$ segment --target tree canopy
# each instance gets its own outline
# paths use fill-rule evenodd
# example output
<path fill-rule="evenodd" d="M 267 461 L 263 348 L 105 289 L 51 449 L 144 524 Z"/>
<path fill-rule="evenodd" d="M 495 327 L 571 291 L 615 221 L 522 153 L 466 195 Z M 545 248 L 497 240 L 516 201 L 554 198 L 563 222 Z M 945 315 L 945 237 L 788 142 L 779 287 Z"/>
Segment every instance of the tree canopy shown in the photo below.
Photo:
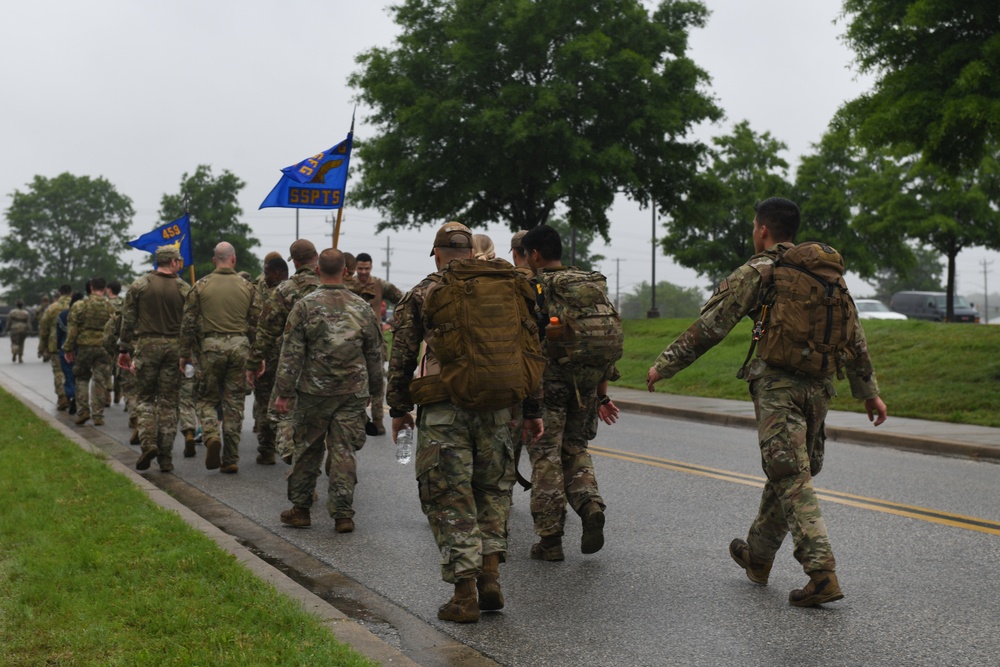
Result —
<path fill-rule="evenodd" d="M 684 288 L 665 281 L 657 282 L 656 289 L 657 301 L 656 305 L 661 318 L 692 318 L 697 316 L 706 297 L 698 288 Z M 652 295 L 649 282 L 643 281 L 640 285 L 636 286 L 632 292 L 622 296 L 619 310 L 623 319 L 641 319 L 646 318 L 652 302 Z"/>
<path fill-rule="evenodd" d="M 676 207 L 671 219 L 664 223 L 668 233 L 661 241 L 662 248 L 680 264 L 710 278 L 711 282 L 718 282 L 753 255 L 752 228 L 755 202 L 773 196 L 790 196 L 791 186 L 786 179 L 788 164 L 779 154 L 787 146 L 766 132 L 757 135 L 745 120 L 734 126 L 732 134 L 712 139 L 715 146 L 711 153 L 711 164 L 695 179 L 690 194 Z"/>
<path fill-rule="evenodd" d="M 185 201 L 191 216 L 192 256 L 196 274 L 200 278 L 214 270 L 212 259 L 214 248 L 220 241 L 230 242 L 236 250 L 237 262 L 236 271 L 249 271 L 254 276 L 260 273 L 261 267 L 252 249 L 260 245 L 259 241 L 251 235 L 251 228 L 238 220 L 243 212 L 238 203 L 239 193 L 246 183 L 226 169 L 216 178 L 209 165 L 199 165 L 194 174 L 183 173 L 178 194 L 164 194 L 161 200 L 158 225 L 177 219 L 185 213 Z"/>
<path fill-rule="evenodd" d="M 0 282 L 7 286 L 6 296 L 24 299 L 26 303 L 36 303 L 43 294 L 52 294 L 61 284 L 70 283 L 76 290 L 82 290 L 86 281 L 95 275 L 128 283 L 133 274 L 132 267 L 118 259 L 127 248 L 126 239 L 134 213 L 131 199 L 119 193 L 111 183 L 102 177 L 94 178 L 63 173 L 53 179 L 36 175 L 24 191 L 15 190 L 11 195 L 12 203 L 5 213 L 10 232 L 0 240 Z"/>
<path fill-rule="evenodd" d="M 848 22 L 844 40 L 855 52 L 858 70 L 877 76 L 873 90 L 843 106 L 839 118 L 858 130 L 859 139 L 870 147 L 891 148 L 898 154 L 919 153 L 929 161 L 954 173 L 964 167 L 976 168 L 992 146 L 1000 145 L 1000 37 L 1000 2 L 991 0 L 843 0 L 843 16 Z"/>
<path fill-rule="evenodd" d="M 686 136 L 695 124 L 722 116 L 712 99 L 700 89 L 709 78 L 687 55 L 689 30 L 705 25 L 707 10 L 699 1 L 661 0 L 651 15 L 639 0 L 606 0 L 537 2 L 533 0 L 404 0 L 390 9 L 402 31 L 392 49 L 375 48 L 357 57 L 361 69 L 349 77 L 358 99 L 372 110 L 368 118 L 379 130 L 375 136 L 356 141 L 361 179 L 352 192 L 360 205 L 379 209 L 388 219 L 381 227 L 418 227 L 454 217 L 473 227 L 505 219 L 513 230 L 529 229 L 552 218 L 558 205 L 574 228 L 593 228 L 606 237 L 609 224 L 606 213 L 619 191 L 637 201 L 670 209 L 688 189 L 704 146 Z"/>

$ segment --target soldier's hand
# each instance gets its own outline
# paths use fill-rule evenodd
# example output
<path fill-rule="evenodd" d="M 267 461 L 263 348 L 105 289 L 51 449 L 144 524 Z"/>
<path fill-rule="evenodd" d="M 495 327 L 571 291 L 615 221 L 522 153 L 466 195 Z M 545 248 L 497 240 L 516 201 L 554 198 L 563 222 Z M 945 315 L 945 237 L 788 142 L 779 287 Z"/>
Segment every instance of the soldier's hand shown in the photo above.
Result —
<path fill-rule="evenodd" d="M 289 406 L 291 400 L 287 397 L 277 397 L 274 402 L 274 411 L 280 415 L 284 415 L 288 413 L 290 409 Z"/>
<path fill-rule="evenodd" d="M 256 372 L 256 377 L 258 378 L 263 375 L 266 369 L 266 361 L 262 360 Z"/>
<path fill-rule="evenodd" d="M 655 367 L 651 367 L 648 372 L 646 379 L 647 387 L 649 392 L 653 392 L 655 391 L 654 387 L 655 383 L 664 378 L 656 371 Z"/>
<path fill-rule="evenodd" d="M 246 381 L 249 388 L 253 389 L 255 386 L 255 381 L 258 376 L 255 371 L 246 371 Z"/>
<path fill-rule="evenodd" d="M 393 441 L 395 444 L 399 431 L 405 426 L 414 429 L 415 425 L 413 417 L 410 413 L 406 413 L 403 417 L 392 417 L 392 435 Z"/>
<path fill-rule="evenodd" d="M 887 420 L 887 407 L 879 396 L 871 399 L 866 399 L 864 403 L 869 420 L 874 422 L 874 426 L 878 426 Z M 877 419 L 874 417 L 877 413 Z"/>
<path fill-rule="evenodd" d="M 525 444 L 531 444 L 536 442 L 541 438 L 544 433 L 544 424 L 541 418 L 535 419 L 524 419 L 522 422 L 522 436 Z"/>
<path fill-rule="evenodd" d="M 616 423 L 620 410 L 611 400 L 607 404 L 599 404 L 598 411 L 599 416 L 602 421 L 609 425 Z"/>
<path fill-rule="evenodd" d="M 75 356 L 73 352 L 71 351 L 65 351 L 63 356 L 68 364 L 72 364 L 74 360 Z"/>

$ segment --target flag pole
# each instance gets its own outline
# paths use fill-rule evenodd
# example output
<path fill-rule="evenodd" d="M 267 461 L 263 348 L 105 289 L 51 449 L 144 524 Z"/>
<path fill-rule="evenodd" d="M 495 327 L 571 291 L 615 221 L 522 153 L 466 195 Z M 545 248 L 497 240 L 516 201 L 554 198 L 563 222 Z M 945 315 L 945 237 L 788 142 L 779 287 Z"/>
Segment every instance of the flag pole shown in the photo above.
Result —
<path fill-rule="evenodd" d="M 191 242 L 192 254 L 192 262 L 189 266 L 190 284 L 193 286 L 195 282 L 195 275 L 193 263 L 193 238 Z M 184 211 L 184 215 L 189 215 L 189 197 L 185 195 L 183 202 Z M 192 233 L 190 223 L 188 229 L 190 234 Z"/>
<path fill-rule="evenodd" d="M 341 226 L 343 209 L 346 204 L 346 177 L 345 180 L 344 196 L 338 211 L 333 236 L 333 241 L 332 248 L 338 248 L 339 235 Z M 353 112 L 352 110 L 352 124 L 348 135 L 353 138 L 355 121 L 356 105 Z"/>

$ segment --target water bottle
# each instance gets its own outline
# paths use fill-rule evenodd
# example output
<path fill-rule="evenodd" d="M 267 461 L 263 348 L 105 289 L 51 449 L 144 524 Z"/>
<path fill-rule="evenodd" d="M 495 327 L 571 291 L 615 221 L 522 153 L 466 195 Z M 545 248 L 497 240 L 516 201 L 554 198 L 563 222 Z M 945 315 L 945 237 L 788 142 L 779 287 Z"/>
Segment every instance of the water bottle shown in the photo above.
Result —
<path fill-rule="evenodd" d="M 558 360 L 567 356 L 567 348 L 565 344 L 572 341 L 571 331 L 558 318 L 553 316 L 549 321 L 545 328 L 546 349 L 551 359 Z"/>
<path fill-rule="evenodd" d="M 407 464 L 411 460 L 413 444 L 413 429 L 408 426 L 405 426 L 398 431 L 396 441 L 396 459 L 399 464 Z"/>
<path fill-rule="evenodd" d="M 187 363 L 184 367 L 184 376 L 189 379 L 193 378 L 195 374 L 195 369 L 192 363 Z"/>

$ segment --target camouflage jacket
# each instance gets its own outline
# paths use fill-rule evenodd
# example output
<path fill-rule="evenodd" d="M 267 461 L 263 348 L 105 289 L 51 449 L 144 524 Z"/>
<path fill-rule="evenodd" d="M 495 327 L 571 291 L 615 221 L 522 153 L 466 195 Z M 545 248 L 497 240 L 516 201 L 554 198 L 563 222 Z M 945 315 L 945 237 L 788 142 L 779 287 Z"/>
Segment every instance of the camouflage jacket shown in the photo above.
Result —
<path fill-rule="evenodd" d="M 8 316 L 8 332 L 12 334 L 15 333 L 23 333 L 30 330 L 31 315 L 27 310 L 15 308 L 9 311 Z"/>
<path fill-rule="evenodd" d="M 72 299 L 72 295 L 62 295 L 45 310 L 40 321 L 39 332 L 39 350 L 43 352 L 48 352 L 52 354 L 57 354 L 59 350 L 58 343 L 56 339 L 55 330 L 56 321 L 60 313 L 69 307 Z"/>
<path fill-rule="evenodd" d="M 196 282 L 186 297 L 182 321 L 179 353 L 181 358 L 192 358 L 202 347 L 203 339 L 212 335 L 227 334 L 243 334 L 253 343 L 260 314 L 256 290 L 251 282 L 246 280 L 229 267 L 221 267 Z"/>
<path fill-rule="evenodd" d="M 274 387 L 276 396 L 291 398 L 298 392 L 311 395 L 332 396 L 348 394 L 382 396 L 384 388 L 381 348 L 381 328 L 372 310 L 364 300 L 353 294 L 343 284 L 325 285 L 300 299 L 292 308 L 285 327 Z"/>
<path fill-rule="evenodd" d="M 755 255 L 720 283 L 713 294 L 703 307 L 699 318 L 659 355 L 653 367 L 665 379 L 670 378 L 688 366 L 719 342 L 746 316 L 756 318 L 759 314 L 760 292 L 764 288 L 761 269 L 773 265 L 776 257 L 791 244 L 778 244 L 763 252 Z M 853 397 L 863 400 L 878 396 L 878 388 L 863 329 L 859 321 L 848 344 L 854 347 L 855 358 L 847 361 L 848 378 Z M 768 373 L 781 371 L 771 368 L 759 358 L 754 358 L 748 367 L 747 382 Z M 829 387 L 833 390 L 833 380 L 828 378 Z"/>
<path fill-rule="evenodd" d="M 398 304 L 403 297 L 403 293 L 394 285 L 374 276 L 370 276 L 368 282 L 363 284 L 355 278 L 349 282 L 345 282 L 351 291 L 364 299 L 373 309 L 377 316 L 381 319 L 381 304 L 383 300 L 389 303 Z"/>
<path fill-rule="evenodd" d="M 423 304 L 428 290 L 431 286 L 440 282 L 442 273 L 436 272 L 429 275 L 408 292 L 396 306 L 391 326 L 393 334 L 386 393 L 386 398 L 391 417 L 398 417 L 411 411 L 414 405 L 410 390 L 410 384 L 419 365 L 421 377 L 440 373 L 440 367 L 429 346 L 424 344 L 430 337 L 425 328 L 422 314 Z M 543 382 L 539 384 L 534 393 L 522 402 L 523 416 L 526 420 L 542 417 Z"/>
<path fill-rule="evenodd" d="M 113 306 L 104 295 L 89 295 L 84 299 L 74 304 L 70 310 L 68 320 L 68 331 L 66 340 L 64 344 L 64 350 L 71 351 L 78 346 L 102 346 L 104 327 L 114 314 Z"/>
<path fill-rule="evenodd" d="M 276 358 L 281 348 L 281 339 L 290 311 L 297 301 L 318 288 L 320 283 L 314 267 L 300 267 L 293 276 L 282 282 L 271 291 L 267 301 L 263 306 L 257 328 L 256 337 L 247 360 L 247 370 L 255 371 L 259 368 L 262 361 Z"/>

